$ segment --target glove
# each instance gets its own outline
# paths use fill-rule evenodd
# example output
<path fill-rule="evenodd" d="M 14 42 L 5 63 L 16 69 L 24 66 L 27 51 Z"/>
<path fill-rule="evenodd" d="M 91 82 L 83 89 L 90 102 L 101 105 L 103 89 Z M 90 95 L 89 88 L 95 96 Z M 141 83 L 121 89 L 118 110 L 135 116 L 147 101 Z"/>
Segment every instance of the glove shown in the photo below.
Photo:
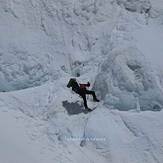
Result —
<path fill-rule="evenodd" d="M 88 88 L 90 85 L 90 83 L 88 81 L 87 84 Z"/>

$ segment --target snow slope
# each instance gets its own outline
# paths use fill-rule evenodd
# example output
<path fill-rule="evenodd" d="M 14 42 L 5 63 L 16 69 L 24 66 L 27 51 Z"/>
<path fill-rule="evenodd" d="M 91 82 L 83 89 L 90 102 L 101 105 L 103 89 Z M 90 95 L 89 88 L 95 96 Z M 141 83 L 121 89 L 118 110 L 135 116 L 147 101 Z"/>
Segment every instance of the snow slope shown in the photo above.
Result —
<path fill-rule="evenodd" d="M 142 0 L 129 1 L 123 0 L 75 0 L 71 1 L 61 0 L 0 0 L 0 7 L 0 115 L 0 163 L 20 163 L 24 162 L 37 163 L 74 163 L 78 162 L 95 163 L 163 163 L 163 122 L 162 118 L 163 114 L 162 84 L 163 84 L 161 68 L 156 68 L 157 66 L 161 67 L 162 33 L 162 17 L 163 9 L 161 0 L 142 1 Z M 84 112 L 81 98 L 66 87 L 68 80 L 72 77 L 77 77 L 77 80 L 81 82 L 91 81 L 91 88 L 95 89 L 101 101 L 93 112 L 89 113 Z M 73 110 L 80 108 L 80 112 L 73 114 L 67 113 L 67 106 Z M 87 100 L 91 101 L 90 96 Z"/>
<path fill-rule="evenodd" d="M 11 159 L 16 163 L 22 162 L 23 159 L 28 162 L 70 162 L 92 162 L 111 162 L 115 163 L 128 162 L 132 162 L 136 163 L 143 162 L 160 162 L 163 160 L 162 155 L 163 150 L 162 137 L 162 127 L 163 123 L 162 118 L 163 112 L 154 112 L 150 111 L 144 112 L 125 112 L 110 110 L 102 106 L 101 106 L 89 114 L 82 113 L 74 115 L 68 115 L 66 110 L 61 104 L 63 99 L 67 99 L 69 102 L 79 100 L 75 95 L 71 95 L 67 89 L 65 92 L 65 88 L 58 88 L 67 96 L 63 98 L 59 97 L 51 103 L 46 104 L 47 99 L 58 94 L 52 93 L 54 88 L 50 87 L 50 91 L 46 88 L 50 85 L 47 86 L 24 91 L 23 92 L 24 98 L 21 92 L 8 93 L 4 95 L 1 95 L 1 123 L 0 128 L 2 133 L 1 136 L 1 141 L 4 145 L 0 147 L 1 155 L 1 162 L 9 163 Z M 42 105 L 39 101 L 38 94 L 43 91 L 45 96 L 41 95 L 44 99 Z M 32 105 L 28 105 L 27 100 L 31 102 L 32 98 L 36 102 Z M 39 106 L 39 110 L 37 110 L 37 106 Z"/>
<path fill-rule="evenodd" d="M 23 113 L 17 112 L 12 112 L 14 111 L 7 112 L 5 107 L 2 112 L 1 110 L 0 119 L 0 131 L 1 129 L 0 142 L 1 146 L 0 147 L 0 162 L 7 163 L 13 162 L 14 163 L 22 163 L 20 162 L 28 163 L 26 162 L 36 163 L 43 162 L 41 163 L 48 161 L 45 159 L 47 156 L 43 153 L 41 148 L 43 148 L 43 142 L 40 144 L 30 138 L 28 133 L 26 127 L 29 126 L 31 119 L 29 121 L 29 118 L 21 114 Z M 50 157 L 50 153 L 47 149 L 48 156 L 49 158 Z M 28 125 L 23 122 L 28 121 Z"/>

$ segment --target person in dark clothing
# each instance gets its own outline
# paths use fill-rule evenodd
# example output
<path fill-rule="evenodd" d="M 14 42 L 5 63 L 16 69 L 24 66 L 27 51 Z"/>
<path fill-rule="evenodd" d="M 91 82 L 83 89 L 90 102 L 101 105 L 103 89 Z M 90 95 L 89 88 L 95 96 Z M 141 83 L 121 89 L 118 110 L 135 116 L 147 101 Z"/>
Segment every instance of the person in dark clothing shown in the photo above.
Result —
<path fill-rule="evenodd" d="M 84 106 L 87 110 L 92 111 L 90 110 L 92 109 L 88 108 L 87 103 L 86 94 L 89 94 L 93 96 L 93 101 L 98 102 L 100 101 L 98 100 L 94 91 L 87 90 L 86 87 L 90 87 L 90 83 L 89 82 L 86 84 L 80 84 L 80 83 L 78 84 L 75 78 L 71 78 L 68 84 L 67 85 L 68 88 L 72 87 L 72 90 L 76 93 L 78 94 L 82 97 L 84 102 Z"/>

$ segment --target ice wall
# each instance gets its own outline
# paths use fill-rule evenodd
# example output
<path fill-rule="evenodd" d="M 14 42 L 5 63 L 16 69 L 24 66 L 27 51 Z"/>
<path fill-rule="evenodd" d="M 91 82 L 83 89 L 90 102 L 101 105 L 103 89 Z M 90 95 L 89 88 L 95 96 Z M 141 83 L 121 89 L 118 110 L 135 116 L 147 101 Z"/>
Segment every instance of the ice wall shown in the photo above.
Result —
<path fill-rule="evenodd" d="M 106 105 L 108 105 L 113 108 L 121 110 L 139 109 L 138 107 L 139 105 L 141 110 L 160 110 L 163 106 L 163 94 L 162 90 L 158 85 L 156 76 L 149 64 L 146 60 L 142 53 L 136 48 L 131 47 L 129 48 L 112 51 L 108 57 L 101 66 L 100 71 L 96 78 L 94 88 L 98 93 L 104 101 Z"/>

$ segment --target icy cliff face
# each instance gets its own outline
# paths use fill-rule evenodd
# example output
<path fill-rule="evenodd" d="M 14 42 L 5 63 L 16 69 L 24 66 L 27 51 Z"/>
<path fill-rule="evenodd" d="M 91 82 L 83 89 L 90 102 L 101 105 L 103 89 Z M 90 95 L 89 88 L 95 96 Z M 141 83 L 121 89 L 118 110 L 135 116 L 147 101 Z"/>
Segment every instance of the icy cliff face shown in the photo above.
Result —
<path fill-rule="evenodd" d="M 97 75 L 95 83 L 95 90 L 99 91 L 99 95 L 101 95 L 101 98 L 105 100 L 105 104 L 117 109 L 121 110 L 125 110 L 136 109 L 139 101 L 141 111 L 142 110 L 160 110 L 163 105 L 163 94 L 162 90 L 158 87 L 156 76 L 152 70 L 150 66 L 146 61 L 145 57 L 143 55 L 138 49 L 130 47 L 131 48 L 126 49 L 113 51 L 104 62 L 101 67 L 101 72 Z"/>
<path fill-rule="evenodd" d="M 26 1 L 12 0 L 8 1 L 2 0 L 0 3 L 1 20 L 0 25 L 0 31 L 2 34 L 0 46 L 0 91 L 6 91 L 17 90 L 41 85 L 48 81 L 58 80 L 66 74 L 76 76 L 87 76 L 90 72 L 94 72 L 91 78 L 92 82 L 96 75 L 95 70 L 102 62 L 101 71 L 96 80 L 95 87 L 100 92 L 101 98 L 105 100 L 105 103 L 121 110 L 127 110 L 136 108 L 137 101 L 139 101 L 142 110 L 153 110 L 156 106 L 161 108 L 162 104 L 162 93 L 157 85 L 154 74 L 151 72 L 151 68 L 145 63 L 141 53 L 136 50 L 131 33 L 137 28 L 144 24 L 147 18 L 142 15 L 152 8 L 149 0 L 141 1 L 143 0 L 129 1 L 121 0 L 113 1 L 109 0 L 85 1 L 86 0 L 78 1 L 47 1 L 43 0 L 39 1 Z M 147 102 L 154 98 L 150 104 Z M 116 50 L 121 47 L 123 50 Z M 132 44 L 133 48 L 129 48 Z M 148 94 L 152 94 L 149 98 Z M 102 85 L 100 81 L 102 79 Z"/>
<path fill-rule="evenodd" d="M 0 47 L 1 66 L 0 79 L 1 82 L 0 91 L 7 91 L 21 89 L 40 85 L 50 80 L 58 79 L 58 73 L 67 72 L 73 75 L 80 74 L 81 69 L 81 65 L 84 65 L 92 55 L 98 55 L 102 53 L 107 53 L 104 46 L 109 38 L 109 33 L 113 28 L 119 9 L 116 5 L 111 5 L 111 1 L 101 0 L 103 1 L 67 1 L 63 0 L 59 1 L 48 1 L 44 0 L 26 1 L 12 0 L 8 1 L 2 0 L 0 3 L 0 19 L 2 20 L 0 23 L 1 40 Z M 101 27 L 103 30 L 101 33 Z M 106 40 L 103 39 L 105 36 Z"/>
<path fill-rule="evenodd" d="M 148 94 L 143 94 L 143 89 L 146 93 L 150 90 L 157 90 L 153 96 L 157 96 L 156 104 L 152 103 L 150 107 L 145 105 L 141 98 L 139 99 L 143 110 L 152 109 L 156 105 L 162 107 L 161 96 L 159 99 L 160 92 L 154 79 L 154 75 L 150 72 L 149 68 L 144 68 L 146 64 L 142 60 L 138 68 L 133 68 L 127 65 L 126 61 L 117 62 L 122 55 L 122 61 L 127 54 L 128 61 L 135 57 L 133 53 L 137 53 L 135 49 L 126 48 L 134 44 L 131 32 L 145 22 L 146 16 L 143 17 L 144 12 L 146 13 L 152 8 L 149 0 L 141 1 L 143 0 L 129 1 L 121 0 L 113 1 L 109 0 L 85 1 L 86 0 L 78 1 L 79 0 L 69 2 L 64 0 L 58 1 L 26 1 L 12 0 L 8 1 L 2 0 L 0 3 L 0 17 L 2 21 L 0 23 L 0 31 L 2 34 L 0 46 L 0 91 L 6 91 L 17 90 L 40 85 L 48 81 L 53 81 L 58 79 L 67 72 L 67 75 L 80 76 L 88 74 L 98 67 L 97 65 L 105 60 L 102 67 L 109 66 L 108 71 L 101 71 L 102 76 L 109 76 L 109 80 L 114 80 L 116 77 L 118 90 L 126 91 L 126 100 L 122 99 L 116 99 L 112 97 L 105 95 L 112 89 L 107 86 L 108 90 L 102 91 L 102 98 L 119 108 L 131 109 L 135 107 L 135 100 L 136 96 L 140 95 L 145 98 Z M 96 84 L 95 87 L 104 87 L 111 84 L 110 81 L 105 80 L 103 85 Z M 114 52 L 118 47 L 125 47 L 125 50 Z M 137 55 L 136 62 L 141 59 L 141 55 Z M 128 74 L 123 73 L 119 72 L 119 68 L 123 72 L 127 70 Z M 114 64 L 108 64 L 112 57 Z M 115 71 L 110 76 L 111 70 Z M 93 74 L 92 80 L 97 75 Z M 141 79 L 137 79 L 138 73 Z M 136 92 L 133 94 L 130 96 L 131 92 Z M 122 84 L 123 78 L 125 83 Z M 135 11 L 136 13 L 129 11 Z M 104 90 L 102 88 L 98 90 Z"/>

